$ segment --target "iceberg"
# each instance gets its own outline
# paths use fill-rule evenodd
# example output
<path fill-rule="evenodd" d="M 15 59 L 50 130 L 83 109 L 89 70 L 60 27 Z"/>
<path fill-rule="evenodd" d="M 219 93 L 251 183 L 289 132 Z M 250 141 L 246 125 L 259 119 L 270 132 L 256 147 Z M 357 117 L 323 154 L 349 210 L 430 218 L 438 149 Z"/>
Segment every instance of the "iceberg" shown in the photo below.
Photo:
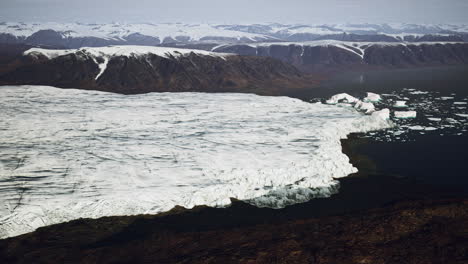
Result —
<path fill-rule="evenodd" d="M 378 94 L 373 93 L 369 92 L 368 92 L 366 97 L 364 99 L 365 102 L 377 102 L 381 101 L 381 96 Z"/>
<path fill-rule="evenodd" d="M 360 100 L 346 93 L 341 93 L 339 94 L 333 95 L 333 96 L 325 102 L 328 104 L 336 104 L 342 101 L 349 103 L 356 103 Z"/>
<path fill-rule="evenodd" d="M 396 101 L 394 105 L 394 107 L 399 108 L 403 108 L 407 107 L 406 102 L 407 101 Z"/>

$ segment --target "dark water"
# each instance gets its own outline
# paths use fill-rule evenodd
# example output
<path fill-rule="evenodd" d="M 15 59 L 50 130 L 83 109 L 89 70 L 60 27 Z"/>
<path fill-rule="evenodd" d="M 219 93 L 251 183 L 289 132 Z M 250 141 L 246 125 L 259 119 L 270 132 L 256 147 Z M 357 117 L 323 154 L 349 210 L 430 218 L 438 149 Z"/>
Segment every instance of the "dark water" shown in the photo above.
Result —
<path fill-rule="evenodd" d="M 340 193 L 367 192 L 370 197 L 373 190 L 368 189 L 380 190 L 373 194 L 380 197 L 380 202 L 387 202 L 393 199 L 416 198 L 446 196 L 468 196 L 468 134 L 466 130 L 467 120 L 460 118 L 457 126 L 447 130 L 437 130 L 433 132 L 406 133 L 407 140 L 399 140 L 383 141 L 376 137 L 368 134 L 355 135 L 355 140 L 363 139 L 364 144 L 357 144 L 353 147 L 354 155 L 363 155 L 370 159 L 372 164 L 372 169 L 366 179 L 351 177 L 341 180 L 341 185 Z M 355 72 L 342 74 L 324 83 L 315 90 L 295 92 L 289 95 L 308 101 L 318 98 L 327 98 L 331 95 L 344 92 L 356 96 L 363 96 L 367 91 L 382 94 L 398 93 L 405 89 L 414 89 L 420 91 L 426 91 L 439 96 L 453 96 L 455 101 L 464 100 L 468 97 L 468 67 L 445 67 L 402 70 L 388 70 L 363 73 Z M 418 113 L 418 118 L 407 122 L 430 126 L 425 115 L 431 116 L 434 111 L 440 116 L 449 116 L 454 109 L 448 107 L 440 106 L 435 110 L 437 102 L 428 105 Z M 366 165 L 359 164 L 361 171 L 370 170 Z"/>
<path fill-rule="evenodd" d="M 323 83 L 318 87 L 313 89 L 292 91 L 287 95 L 293 97 L 307 100 L 314 98 L 327 98 L 332 95 L 343 92 L 358 96 L 363 95 L 367 92 L 388 93 L 399 91 L 404 88 L 413 88 L 425 91 L 436 91 L 440 92 L 442 96 L 447 96 L 452 93 L 456 93 L 460 96 L 468 96 L 468 66 L 455 66 L 451 67 L 434 67 L 428 68 L 406 69 L 386 70 L 362 72 L 349 72 L 340 74 Z"/>

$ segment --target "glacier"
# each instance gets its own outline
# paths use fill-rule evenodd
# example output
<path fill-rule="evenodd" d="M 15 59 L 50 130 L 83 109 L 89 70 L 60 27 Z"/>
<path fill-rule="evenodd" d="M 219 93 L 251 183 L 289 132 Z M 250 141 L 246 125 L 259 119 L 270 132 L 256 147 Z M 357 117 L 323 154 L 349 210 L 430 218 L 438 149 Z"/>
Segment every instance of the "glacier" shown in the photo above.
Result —
<path fill-rule="evenodd" d="M 39 227 L 81 218 L 94 218 L 116 215 L 152 214 L 169 210 L 176 205 L 192 208 L 197 205 L 220 207 L 228 206 L 232 197 L 262 207 L 280 208 L 317 197 L 328 197 L 339 190 L 338 179 L 357 171 L 342 152 L 340 141 L 350 133 L 384 129 L 392 126 L 388 109 L 366 115 L 350 107 L 312 103 L 286 97 L 267 97 L 250 94 L 154 93 L 129 96 L 102 92 L 39 86 L 2 86 L 0 90 L 0 150 L 0 239 L 33 231 Z"/>

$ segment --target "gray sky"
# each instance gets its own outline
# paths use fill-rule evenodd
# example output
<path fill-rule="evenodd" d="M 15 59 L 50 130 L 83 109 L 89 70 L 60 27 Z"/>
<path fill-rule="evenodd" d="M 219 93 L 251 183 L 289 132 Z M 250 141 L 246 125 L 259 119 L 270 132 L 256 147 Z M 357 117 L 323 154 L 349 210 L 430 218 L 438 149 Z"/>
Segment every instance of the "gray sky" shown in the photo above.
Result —
<path fill-rule="evenodd" d="M 292 23 L 334 23 L 357 22 L 382 23 L 395 22 L 418 23 L 468 23 L 468 0 L 301 0 L 147 0 L 0 0 L 0 21 L 17 21 L 32 22 L 37 21 L 76 22 L 171 22 L 198 23 L 250 23 L 269 22 Z"/>

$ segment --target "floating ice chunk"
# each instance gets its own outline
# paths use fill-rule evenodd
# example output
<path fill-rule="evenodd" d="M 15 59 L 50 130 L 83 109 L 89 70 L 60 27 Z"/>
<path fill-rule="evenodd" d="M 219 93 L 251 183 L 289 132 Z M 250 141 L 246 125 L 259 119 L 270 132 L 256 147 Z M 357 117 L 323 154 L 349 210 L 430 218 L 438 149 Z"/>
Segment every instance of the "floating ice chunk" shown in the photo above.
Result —
<path fill-rule="evenodd" d="M 439 118 L 432 118 L 431 117 L 427 118 L 428 120 L 436 122 L 439 122 L 443 119 Z"/>
<path fill-rule="evenodd" d="M 465 105 L 468 103 L 466 102 L 455 102 L 452 104 L 459 105 Z"/>
<path fill-rule="evenodd" d="M 427 94 L 430 92 L 424 91 L 411 91 L 410 94 L 417 95 L 423 94 Z"/>
<path fill-rule="evenodd" d="M 394 107 L 400 108 L 404 108 L 407 107 L 406 102 L 407 101 L 396 101 L 394 105 Z"/>
<path fill-rule="evenodd" d="M 462 117 L 463 117 L 467 118 L 468 116 L 468 114 L 456 113 L 455 115 Z"/>
<path fill-rule="evenodd" d="M 416 116 L 416 111 L 395 111 L 394 114 L 395 118 L 403 119 L 408 118 L 415 118 Z"/>
<path fill-rule="evenodd" d="M 408 129 L 413 130 L 422 130 L 426 129 L 422 126 L 418 125 L 416 126 L 409 126 Z"/>
<path fill-rule="evenodd" d="M 437 130 L 437 128 L 433 127 L 426 127 L 418 125 L 414 126 L 408 126 L 408 129 L 413 130 L 419 130 L 430 131 Z"/>
<path fill-rule="evenodd" d="M 375 107 L 372 103 L 368 102 L 365 102 L 359 101 L 355 104 L 354 108 L 359 110 L 364 111 L 368 114 L 373 112 L 374 110 L 375 112 Z"/>
<path fill-rule="evenodd" d="M 333 95 L 330 99 L 325 102 L 328 104 L 336 104 L 342 101 L 344 101 L 350 103 L 355 103 L 359 101 L 358 99 L 346 93 L 341 93 L 339 94 Z"/>
<path fill-rule="evenodd" d="M 365 102 L 377 102 L 381 100 L 381 96 L 377 94 L 369 92 L 368 92 L 366 97 L 364 99 Z"/>
<path fill-rule="evenodd" d="M 378 111 L 373 112 L 371 116 L 373 117 L 377 117 L 381 119 L 386 120 L 390 119 L 390 110 L 386 108 Z"/>
<path fill-rule="evenodd" d="M 440 97 L 441 100 L 450 100 L 454 99 L 454 97 Z"/>

